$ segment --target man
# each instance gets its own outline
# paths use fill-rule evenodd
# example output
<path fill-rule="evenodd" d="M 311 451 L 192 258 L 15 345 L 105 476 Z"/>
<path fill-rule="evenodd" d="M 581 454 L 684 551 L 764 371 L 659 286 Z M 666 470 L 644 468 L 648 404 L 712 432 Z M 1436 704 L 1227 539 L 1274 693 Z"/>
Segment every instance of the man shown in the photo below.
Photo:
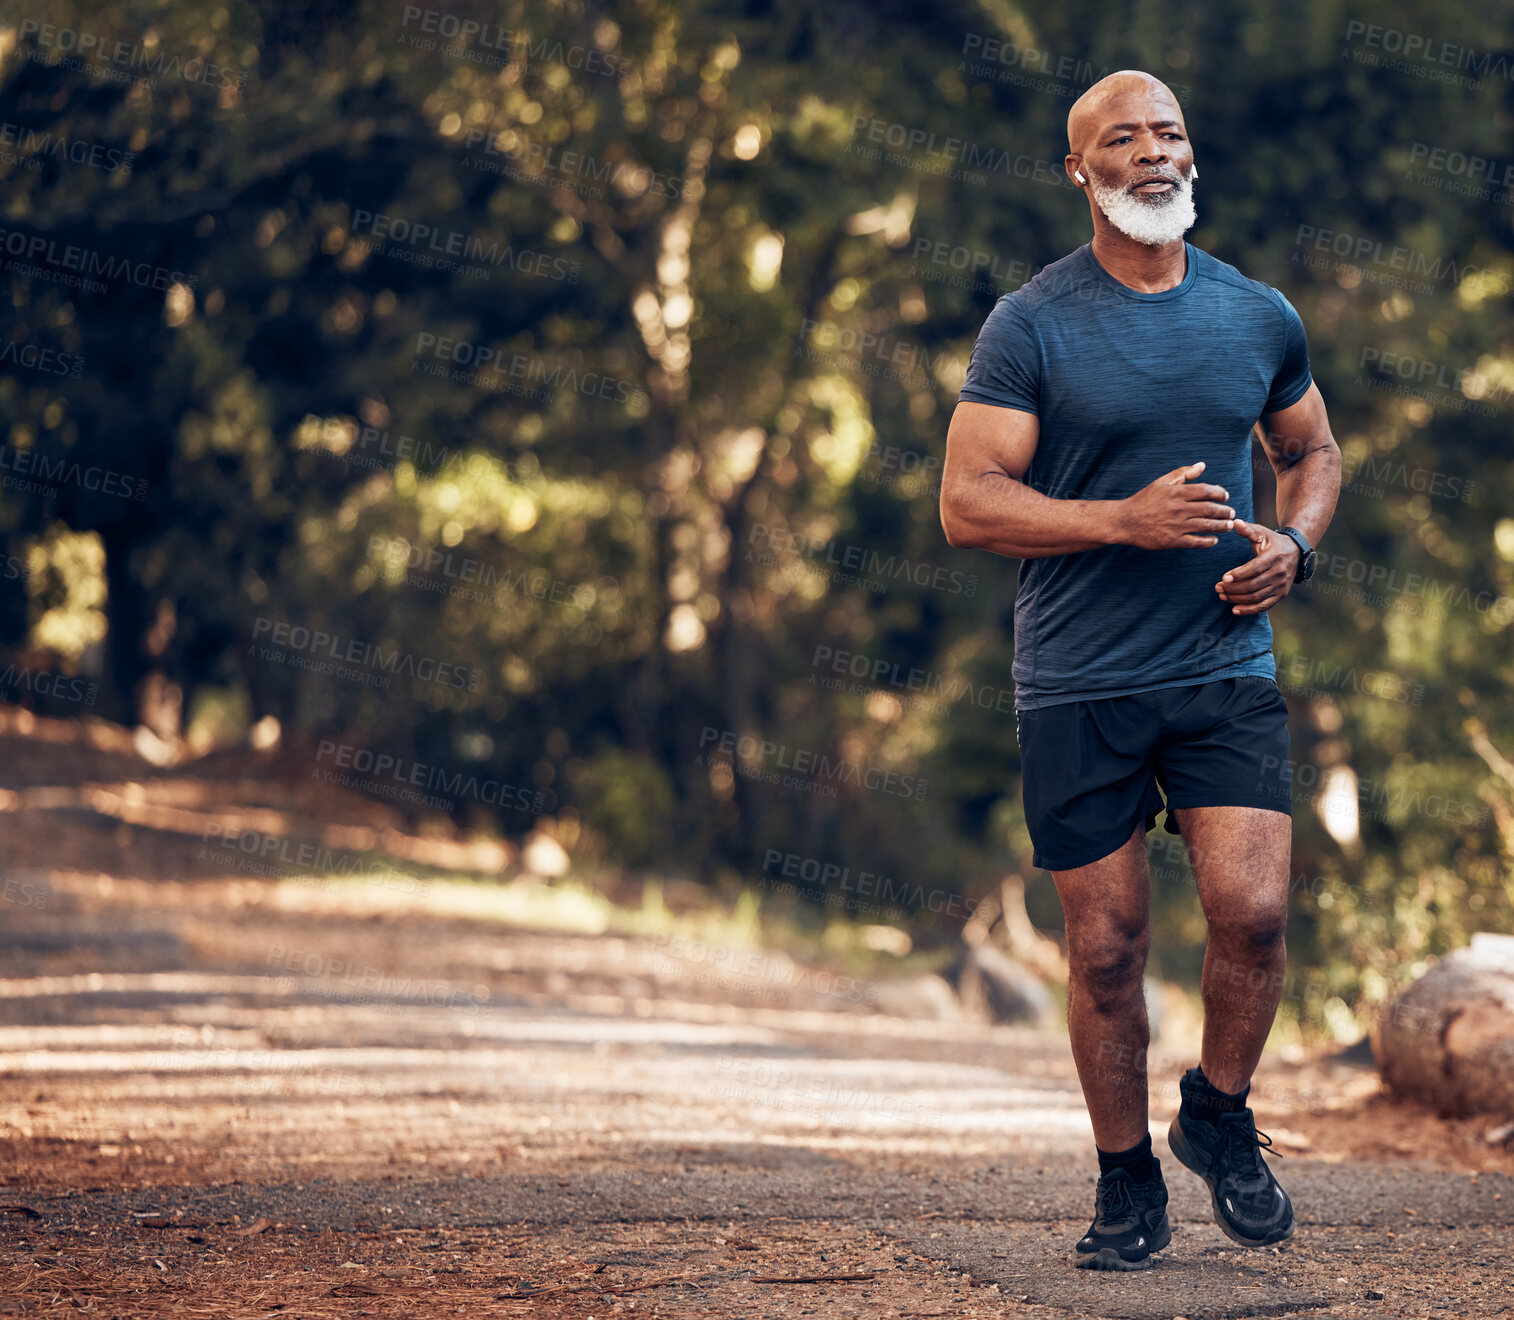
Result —
<path fill-rule="evenodd" d="M 1170 1240 L 1166 1188 L 1149 1136 L 1143 972 L 1149 940 L 1149 878 L 1144 837 L 1165 805 L 1167 829 L 1186 840 L 1209 930 L 1202 986 L 1205 1016 L 1199 1065 L 1181 1078 L 1179 1111 L 1168 1132 L 1172 1154 L 1207 1182 L 1218 1226 L 1243 1246 L 1266 1246 L 1292 1235 L 1293 1208 L 1265 1162 L 1246 1095 L 1281 995 L 1291 836 L 1287 709 L 1276 683 L 1268 611 L 1309 574 L 1340 489 L 1340 458 L 1309 364 L 1303 324 L 1285 297 L 1183 241 L 1193 222 L 1194 161 L 1180 106 L 1160 80 L 1125 70 L 1093 85 L 1069 112 L 1067 174 L 1089 194 L 1094 239 L 997 303 L 979 334 L 949 431 L 940 508 L 948 542 L 1021 559 L 1015 614 L 1014 683 L 1026 813 L 1036 864 L 1051 869 L 1067 920 L 1070 1044 L 1091 1117 L 1100 1168 L 1093 1225 L 1073 1251 L 1079 1268 L 1142 1269 Z M 1264 448 L 1277 474 L 1278 530 L 1253 523 L 1249 440 L 1259 417 Z"/>

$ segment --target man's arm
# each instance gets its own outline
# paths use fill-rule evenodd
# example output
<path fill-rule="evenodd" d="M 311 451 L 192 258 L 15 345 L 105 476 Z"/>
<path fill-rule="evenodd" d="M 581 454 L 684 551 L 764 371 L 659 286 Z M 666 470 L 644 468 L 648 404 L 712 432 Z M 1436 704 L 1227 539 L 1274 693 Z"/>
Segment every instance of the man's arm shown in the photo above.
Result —
<path fill-rule="evenodd" d="M 1312 545 L 1317 546 L 1326 531 L 1338 501 L 1342 464 L 1341 454 L 1331 432 L 1324 403 L 1317 385 L 1313 383 L 1295 405 L 1264 417 L 1261 428 L 1261 441 L 1277 477 L 1277 512 L 1280 525 L 1291 525 L 1301 530 Z"/>
<path fill-rule="evenodd" d="M 1341 454 L 1331 433 L 1325 407 L 1317 385 L 1312 383 L 1297 403 L 1265 416 L 1258 430 L 1277 479 L 1277 512 L 1280 525 L 1297 527 L 1314 547 L 1318 545 L 1332 518 L 1340 490 Z M 1254 524 L 1237 523 L 1235 530 L 1253 541 L 1254 558 L 1226 574 L 1215 588 L 1236 614 L 1254 614 L 1269 608 L 1289 593 L 1301 554 L 1293 539 Z"/>
<path fill-rule="evenodd" d="M 1118 543 L 1151 548 L 1215 545 L 1218 533 L 1233 529 L 1234 510 L 1223 503 L 1229 494 L 1218 486 L 1190 481 L 1204 469 L 1202 462 L 1171 471 L 1136 494 L 1121 500 L 1058 500 L 1042 495 L 1022 482 L 1039 440 L 1039 419 L 1034 413 L 968 401 L 958 402 L 949 427 L 940 503 L 942 526 L 949 544 L 961 548 L 980 548 L 1013 558 L 1033 558 L 1075 553 Z"/>

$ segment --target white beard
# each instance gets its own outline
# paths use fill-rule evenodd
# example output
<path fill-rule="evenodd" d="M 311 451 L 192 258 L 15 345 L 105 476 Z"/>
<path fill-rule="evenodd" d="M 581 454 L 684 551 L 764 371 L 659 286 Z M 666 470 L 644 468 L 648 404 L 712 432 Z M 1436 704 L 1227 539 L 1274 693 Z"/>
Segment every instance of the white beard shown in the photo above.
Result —
<path fill-rule="evenodd" d="M 1192 178 L 1179 175 L 1179 181 L 1168 192 L 1149 197 L 1106 186 L 1090 171 L 1090 187 L 1097 205 L 1113 226 L 1131 239 L 1148 246 L 1160 246 L 1177 240 L 1196 223 Z"/>

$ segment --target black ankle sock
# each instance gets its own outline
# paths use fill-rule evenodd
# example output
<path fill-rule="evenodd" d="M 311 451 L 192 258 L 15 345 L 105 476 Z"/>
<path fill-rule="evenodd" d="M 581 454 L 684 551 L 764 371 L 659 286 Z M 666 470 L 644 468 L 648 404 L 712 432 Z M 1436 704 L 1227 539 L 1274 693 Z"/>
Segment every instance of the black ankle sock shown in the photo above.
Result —
<path fill-rule="evenodd" d="M 1160 1175 L 1160 1167 L 1153 1154 L 1149 1131 L 1138 1144 L 1125 1151 L 1110 1153 L 1096 1147 L 1101 1177 L 1118 1168 L 1124 1168 L 1136 1183 L 1151 1181 Z"/>
<path fill-rule="evenodd" d="M 1201 1067 L 1193 1069 L 1195 1087 L 1185 1101 L 1191 1116 L 1214 1124 L 1222 1114 L 1241 1111 L 1246 1108 L 1246 1101 L 1249 1094 L 1249 1083 L 1238 1093 L 1232 1094 L 1219 1091 L 1205 1075 Z"/>

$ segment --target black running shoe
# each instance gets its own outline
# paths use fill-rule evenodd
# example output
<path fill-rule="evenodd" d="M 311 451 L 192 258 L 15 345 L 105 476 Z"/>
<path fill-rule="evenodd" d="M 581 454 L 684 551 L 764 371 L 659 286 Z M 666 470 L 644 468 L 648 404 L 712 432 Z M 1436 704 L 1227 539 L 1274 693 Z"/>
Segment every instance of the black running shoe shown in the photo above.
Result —
<path fill-rule="evenodd" d="M 1151 1267 L 1151 1253 L 1170 1245 L 1171 1232 L 1166 1210 L 1168 1194 L 1159 1169 L 1155 1179 L 1137 1184 L 1125 1169 L 1116 1169 L 1100 1178 L 1097 1186 L 1095 1218 L 1088 1232 L 1076 1245 L 1074 1251 L 1075 1267 L 1085 1269 L 1134 1271 Z"/>
<path fill-rule="evenodd" d="M 1169 1145 L 1174 1155 L 1209 1185 L 1215 1222 L 1230 1239 L 1246 1247 L 1264 1247 L 1292 1237 L 1295 1222 L 1290 1201 L 1262 1158 L 1262 1149 L 1273 1145 L 1267 1134 L 1258 1132 L 1250 1108 L 1222 1115 L 1213 1123 L 1191 1117 L 1184 1103 L 1169 1128 Z M 1179 1084 L 1186 1103 L 1198 1071 L 1190 1069 Z"/>

